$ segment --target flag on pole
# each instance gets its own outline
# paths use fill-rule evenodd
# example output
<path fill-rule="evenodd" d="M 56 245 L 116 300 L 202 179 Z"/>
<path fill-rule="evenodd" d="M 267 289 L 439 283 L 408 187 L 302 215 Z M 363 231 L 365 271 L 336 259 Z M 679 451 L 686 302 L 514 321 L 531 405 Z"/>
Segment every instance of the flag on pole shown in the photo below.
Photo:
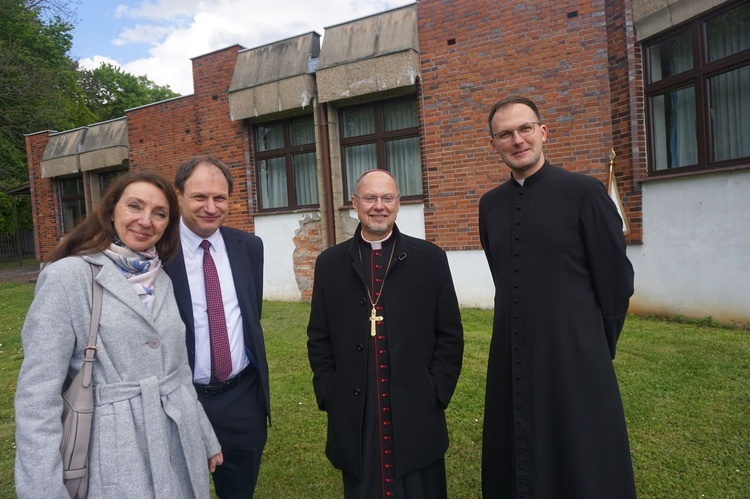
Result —
<path fill-rule="evenodd" d="M 614 203 L 622 221 L 622 230 L 624 235 L 629 234 L 629 228 L 623 205 L 616 182 L 616 180 L 613 169 L 615 154 L 613 148 L 610 155 L 610 164 L 608 184 L 608 194 Z"/>

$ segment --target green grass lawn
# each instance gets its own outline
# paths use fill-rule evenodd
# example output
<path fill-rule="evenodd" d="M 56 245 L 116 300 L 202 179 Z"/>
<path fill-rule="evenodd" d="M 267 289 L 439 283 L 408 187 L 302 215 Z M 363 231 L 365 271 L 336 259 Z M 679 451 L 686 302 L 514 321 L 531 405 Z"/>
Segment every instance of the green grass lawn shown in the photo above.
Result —
<path fill-rule="evenodd" d="M 641 498 L 750 498 L 750 331 L 718 327 L 706 321 L 676 322 L 629 316 L 618 346 L 618 356 L 615 362 L 627 416 L 638 492 Z M 261 499 L 298 498 L 334 498 L 343 496 L 339 473 L 330 466 L 324 455 L 325 415 L 316 408 L 306 354 L 306 326 L 310 304 L 266 302 L 263 319 L 271 378 L 273 422 L 263 460 L 256 496 Z M 465 308 L 462 312 L 466 343 L 463 372 L 447 414 L 451 443 L 446 459 L 450 498 L 480 498 L 481 429 L 483 414 L 485 368 L 491 330 L 492 311 Z M 0 498 L 13 497 L 13 466 L 14 454 L 13 395 L 22 356 L 19 332 L 34 290 L 31 284 L 0 284 Z"/>

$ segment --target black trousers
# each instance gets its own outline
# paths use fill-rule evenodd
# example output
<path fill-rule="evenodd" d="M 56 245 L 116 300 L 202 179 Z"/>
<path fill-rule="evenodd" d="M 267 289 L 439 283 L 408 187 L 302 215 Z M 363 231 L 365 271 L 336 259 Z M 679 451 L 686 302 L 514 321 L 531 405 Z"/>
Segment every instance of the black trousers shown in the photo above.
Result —
<path fill-rule="evenodd" d="M 224 463 L 216 468 L 213 477 L 216 493 L 220 499 L 243 499 L 252 498 L 257 480 L 262 454 L 267 438 L 266 410 L 258 374 L 251 366 L 241 372 L 242 379 L 229 390 L 218 395 L 208 395 L 197 389 L 198 397 L 211 423 L 222 448 Z"/>

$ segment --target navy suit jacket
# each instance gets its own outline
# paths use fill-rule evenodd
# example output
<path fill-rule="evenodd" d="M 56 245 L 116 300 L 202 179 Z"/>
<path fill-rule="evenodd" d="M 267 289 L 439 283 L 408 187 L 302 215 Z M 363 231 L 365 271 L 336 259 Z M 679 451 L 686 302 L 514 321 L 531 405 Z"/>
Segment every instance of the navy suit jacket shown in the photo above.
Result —
<path fill-rule="evenodd" d="M 264 257 L 262 240 L 253 234 L 229 227 L 221 227 L 220 231 L 224 240 L 233 275 L 234 284 L 242 316 L 245 345 L 249 350 L 257 363 L 269 425 L 271 420 L 268 369 L 263 335 L 260 320 L 262 308 L 263 266 Z M 164 266 L 172 281 L 176 299 L 181 316 L 186 328 L 186 342 L 190 367 L 194 370 L 195 356 L 195 336 L 192 303 L 182 248 L 172 261 Z"/>

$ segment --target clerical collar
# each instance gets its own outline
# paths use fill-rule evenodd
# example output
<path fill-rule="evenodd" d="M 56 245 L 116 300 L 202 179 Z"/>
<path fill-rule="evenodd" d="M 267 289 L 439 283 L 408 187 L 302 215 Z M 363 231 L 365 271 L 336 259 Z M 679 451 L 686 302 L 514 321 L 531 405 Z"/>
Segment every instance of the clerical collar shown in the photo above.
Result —
<path fill-rule="evenodd" d="M 526 179 L 513 179 L 521 186 L 523 186 Z"/>
<path fill-rule="evenodd" d="M 365 238 L 363 234 L 361 234 L 361 237 L 364 242 L 370 244 L 372 249 L 374 250 L 378 250 L 382 249 L 382 243 L 383 243 L 389 239 L 392 234 L 391 230 L 386 237 L 380 240 L 376 241 L 370 241 Z"/>

